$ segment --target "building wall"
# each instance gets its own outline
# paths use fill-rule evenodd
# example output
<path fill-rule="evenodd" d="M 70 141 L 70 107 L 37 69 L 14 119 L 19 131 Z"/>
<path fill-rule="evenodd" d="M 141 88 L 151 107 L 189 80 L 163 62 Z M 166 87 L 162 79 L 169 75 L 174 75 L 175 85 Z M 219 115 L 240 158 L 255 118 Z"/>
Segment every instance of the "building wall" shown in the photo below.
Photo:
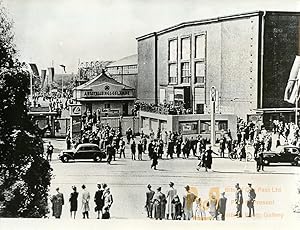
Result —
<path fill-rule="evenodd" d="M 155 99 L 155 77 L 154 68 L 155 62 L 154 58 L 155 54 L 154 49 L 154 43 L 155 45 L 154 37 L 150 37 L 145 39 L 138 42 L 138 70 L 137 99 L 149 103 L 154 103 Z"/>
<path fill-rule="evenodd" d="M 132 115 L 132 111 L 134 104 L 134 102 L 132 101 L 121 101 L 123 100 L 117 101 L 110 101 L 109 100 L 105 101 L 93 102 L 88 103 L 84 102 L 80 103 L 84 106 L 82 106 L 82 111 L 84 112 L 88 110 L 90 103 L 92 106 L 92 113 L 98 110 L 102 111 L 101 112 L 101 116 L 106 116 L 106 114 L 109 116 L 119 116 L 123 114 L 123 103 L 128 103 L 128 115 Z M 110 104 L 110 110 L 108 110 L 105 108 L 105 104 Z"/>
<path fill-rule="evenodd" d="M 131 87 L 135 89 L 137 88 L 137 65 L 128 65 L 124 66 L 117 66 L 107 67 L 107 70 L 112 78 L 121 83 Z"/>
<path fill-rule="evenodd" d="M 120 75 L 119 74 L 115 75 L 111 75 L 112 78 L 121 83 L 131 87 L 135 89 L 137 88 L 137 74 L 124 74 Z"/>
<path fill-rule="evenodd" d="M 206 122 L 210 122 L 210 115 L 199 114 L 187 115 L 165 115 L 140 111 L 140 122 L 141 122 L 140 126 L 144 133 L 148 135 L 153 130 L 156 134 L 159 127 L 163 131 L 179 132 L 180 128 L 180 123 L 195 123 L 197 127 L 194 133 L 192 134 L 183 133 L 184 136 L 195 137 L 201 135 L 206 138 L 210 139 L 210 132 L 201 132 L 201 123 Z M 222 132 L 230 130 L 232 135 L 233 139 L 237 139 L 237 116 L 230 114 L 217 114 L 215 118 L 216 120 L 216 124 L 219 122 L 227 122 L 228 126 L 228 130 L 221 130 L 216 127 L 216 135 L 218 139 Z"/>
<path fill-rule="evenodd" d="M 162 89 L 166 90 L 165 96 L 167 101 L 169 101 L 169 94 L 174 94 L 174 87 L 183 86 L 192 86 L 191 96 L 193 101 L 195 101 L 195 87 L 204 88 L 203 97 L 201 101 L 206 104 L 205 113 L 209 112 L 210 108 L 210 90 L 213 85 L 219 92 L 219 97 L 217 101 L 217 112 L 222 113 L 234 113 L 246 120 L 246 113 L 251 113 L 257 106 L 257 79 L 258 57 L 258 32 L 259 16 L 251 17 L 200 25 L 188 26 L 158 35 L 157 47 L 158 49 L 158 67 L 157 71 L 158 75 L 158 92 Z M 154 36 L 146 39 L 138 41 L 138 57 L 139 61 L 138 72 L 138 97 L 144 101 L 153 102 L 153 100 L 144 100 L 154 97 L 154 57 Z M 195 68 L 195 36 L 200 34 L 206 34 L 206 56 L 205 61 L 206 67 L 206 71 L 205 75 L 206 79 L 205 84 L 194 84 Z M 180 71 L 181 39 L 187 36 L 191 37 L 191 49 L 190 68 L 192 79 L 192 84 L 180 84 Z M 169 84 L 168 71 L 169 39 L 177 39 L 177 66 L 178 84 L 175 85 Z M 194 102 L 193 109 L 196 107 Z"/>

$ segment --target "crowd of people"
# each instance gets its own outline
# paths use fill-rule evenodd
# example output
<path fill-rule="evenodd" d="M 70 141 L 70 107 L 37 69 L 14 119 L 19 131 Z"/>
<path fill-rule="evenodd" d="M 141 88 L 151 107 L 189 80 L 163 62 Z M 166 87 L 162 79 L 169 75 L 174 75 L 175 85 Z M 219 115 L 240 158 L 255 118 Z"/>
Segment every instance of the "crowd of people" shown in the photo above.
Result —
<path fill-rule="evenodd" d="M 169 115 L 175 115 L 188 114 L 192 114 L 192 112 L 191 108 L 187 108 L 187 107 L 184 103 L 180 103 L 177 105 L 176 105 L 173 103 L 168 103 L 166 102 L 158 104 L 150 103 L 150 104 L 143 102 L 137 102 L 134 104 L 133 113 L 133 114 L 137 114 L 137 110 L 138 112 L 139 110 L 149 112 L 162 114 Z"/>
<path fill-rule="evenodd" d="M 103 183 L 104 184 L 97 184 L 97 191 L 95 192 L 94 199 L 95 206 L 94 210 L 97 214 L 97 219 L 110 219 L 110 209 L 113 203 L 113 197 L 107 184 Z M 62 214 L 62 208 L 65 204 L 64 195 L 60 192 L 59 188 L 56 188 L 56 193 L 51 197 L 52 209 L 52 215 L 56 218 L 60 218 Z M 91 196 L 85 185 L 82 185 L 81 200 L 81 211 L 83 219 L 89 219 L 90 217 L 89 213 L 91 209 L 90 206 L 90 202 Z M 72 186 L 72 192 L 70 193 L 69 200 L 70 214 L 71 218 L 76 218 L 76 214 L 78 210 L 78 203 L 79 193 L 76 186 Z"/>
<path fill-rule="evenodd" d="M 174 183 L 171 181 L 165 195 L 162 191 L 162 187 L 158 187 L 155 192 L 150 184 L 147 187 L 145 208 L 147 212 L 147 217 L 156 219 L 157 220 L 167 219 L 178 220 L 220 220 L 224 221 L 226 216 L 227 199 L 225 196 L 225 191 L 221 192 L 210 192 L 208 198 L 203 198 L 196 195 L 196 191 L 192 191 L 192 188 L 188 185 L 184 187 L 185 191 L 185 194 L 182 198 L 182 203 L 177 191 L 174 187 Z M 251 183 L 248 183 L 246 203 L 248 210 L 248 217 L 255 216 L 255 211 L 254 206 L 256 197 L 256 193 Z M 235 217 L 242 218 L 242 209 L 244 201 L 243 192 L 238 182 L 235 186 L 235 200 L 236 210 Z"/>

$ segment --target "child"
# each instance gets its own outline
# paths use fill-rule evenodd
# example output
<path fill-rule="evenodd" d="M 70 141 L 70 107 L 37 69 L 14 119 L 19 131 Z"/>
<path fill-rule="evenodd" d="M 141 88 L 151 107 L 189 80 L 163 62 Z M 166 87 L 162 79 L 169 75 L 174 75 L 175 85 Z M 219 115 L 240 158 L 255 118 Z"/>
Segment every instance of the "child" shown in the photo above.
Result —
<path fill-rule="evenodd" d="M 175 215 L 174 215 L 176 219 L 177 220 L 181 220 L 182 216 L 182 205 L 178 196 L 179 195 L 177 195 L 173 198 L 172 203 L 174 206 L 175 211 Z"/>
<path fill-rule="evenodd" d="M 107 207 L 105 208 L 104 209 L 104 213 L 102 215 L 102 219 L 110 219 L 110 217 L 109 208 Z"/>

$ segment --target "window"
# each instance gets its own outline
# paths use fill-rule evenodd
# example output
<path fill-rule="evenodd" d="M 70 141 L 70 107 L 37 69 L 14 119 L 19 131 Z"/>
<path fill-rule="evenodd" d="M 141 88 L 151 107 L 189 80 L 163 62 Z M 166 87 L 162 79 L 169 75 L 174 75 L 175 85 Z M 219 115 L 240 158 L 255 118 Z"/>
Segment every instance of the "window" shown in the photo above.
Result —
<path fill-rule="evenodd" d="M 177 84 L 177 64 L 169 64 L 169 83 L 176 84 Z"/>
<path fill-rule="evenodd" d="M 222 130 L 227 131 L 228 129 L 228 121 L 219 121 L 218 124 L 218 130 Z"/>
<path fill-rule="evenodd" d="M 205 82 L 205 63 L 203 62 L 195 62 L 195 83 L 199 83 L 204 84 Z"/>
<path fill-rule="evenodd" d="M 183 134 L 197 134 L 198 132 L 198 121 L 188 121 L 184 122 L 179 122 L 179 129 L 182 133 Z"/>
<path fill-rule="evenodd" d="M 176 62 L 177 60 L 177 40 L 173 39 L 175 40 L 170 40 L 169 43 L 169 56 L 168 60 L 172 62 Z"/>
<path fill-rule="evenodd" d="M 200 59 L 205 59 L 205 50 L 206 46 L 205 35 L 203 34 L 201 35 L 199 35 L 195 37 L 195 58 Z"/>
<path fill-rule="evenodd" d="M 185 63 L 181 63 L 181 82 L 184 83 L 190 83 L 190 63 L 188 62 L 183 62 Z"/>
<path fill-rule="evenodd" d="M 181 41 L 181 59 L 184 60 L 190 60 L 191 48 L 190 39 L 188 36 L 187 38 L 183 38 Z"/>

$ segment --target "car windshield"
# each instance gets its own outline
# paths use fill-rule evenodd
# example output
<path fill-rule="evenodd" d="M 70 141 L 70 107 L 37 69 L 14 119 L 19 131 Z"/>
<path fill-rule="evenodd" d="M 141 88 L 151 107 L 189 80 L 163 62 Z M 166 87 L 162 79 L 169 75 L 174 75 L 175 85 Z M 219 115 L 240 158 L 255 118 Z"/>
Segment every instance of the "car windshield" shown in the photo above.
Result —
<path fill-rule="evenodd" d="M 99 150 L 97 146 L 82 146 L 78 148 L 78 151 L 82 151 L 95 150 Z"/>

